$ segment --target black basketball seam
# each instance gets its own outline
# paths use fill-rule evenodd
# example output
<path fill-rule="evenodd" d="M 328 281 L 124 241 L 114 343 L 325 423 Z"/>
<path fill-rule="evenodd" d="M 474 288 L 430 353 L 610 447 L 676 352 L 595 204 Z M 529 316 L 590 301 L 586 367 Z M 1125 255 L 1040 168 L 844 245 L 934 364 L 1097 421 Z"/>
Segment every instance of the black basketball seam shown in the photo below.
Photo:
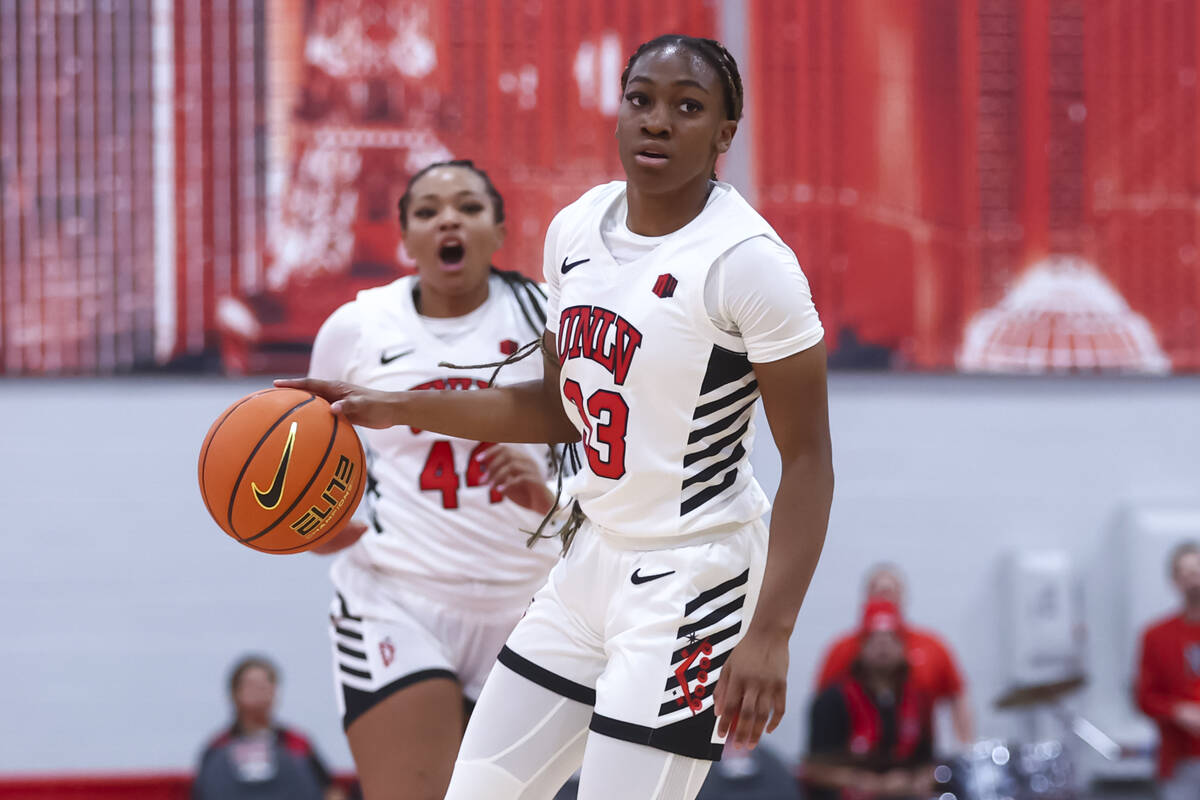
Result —
<path fill-rule="evenodd" d="M 236 479 L 232 489 L 227 514 L 227 519 L 230 533 L 240 541 L 246 541 L 236 531 L 232 518 L 234 504 L 238 491 L 249 465 L 258 451 L 273 431 L 297 409 L 314 401 L 316 397 L 310 395 L 310 398 L 294 406 L 283 413 L 266 431 L 244 461 L 243 466 Z"/>
<path fill-rule="evenodd" d="M 348 504 L 342 511 L 342 515 L 329 524 L 329 527 L 325 529 L 325 533 L 310 541 L 300 543 L 294 547 L 288 547 L 284 548 L 279 551 L 270 551 L 264 547 L 249 546 L 261 553 L 274 553 L 278 554 L 293 553 L 317 546 L 317 542 L 321 541 L 334 532 L 349 514 L 353 512 L 353 506 L 358 506 L 358 503 Z M 360 501 L 362 498 L 362 493 L 366 488 L 366 483 L 360 480 L 358 489 L 355 493 Z M 366 456 L 362 449 L 362 441 L 360 441 L 356 433 L 354 439 L 359 443 L 359 455 L 362 456 L 362 463 L 366 464 Z M 332 441 L 330 441 L 330 449 L 332 449 Z M 320 467 L 316 468 L 319 472 Z M 325 456 L 328 457 L 328 452 Z M 305 490 L 307 493 L 307 486 Z M 335 439 L 337 438 L 335 433 Z"/>
<path fill-rule="evenodd" d="M 200 459 L 200 488 L 203 502 L 212 517 L 216 520 L 217 516 L 213 510 L 207 495 L 207 488 L 205 480 L 205 470 L 208 453 L 222 425 L 233 413 L 238 408 L 255 397 L 273 390 L 269 389 L 253 393 L 243 398 L 224 412 L 217 422 L 205 444 Z"/>
<path fill-rule="evenodd" d="M 278 518 L 265 529 L 251 537 L 240 541 L 248 542 L 258 539 L 272 530 L 292 512 L 313 484 L 329 457 L 334 442 L 336 438 L 340 421 L 337 416 L 333 415 L 334 423 L 326 450 L 321 459 L 314 469 L 312 475 L 307 483 L 290 506 L 282 512 Z"/>

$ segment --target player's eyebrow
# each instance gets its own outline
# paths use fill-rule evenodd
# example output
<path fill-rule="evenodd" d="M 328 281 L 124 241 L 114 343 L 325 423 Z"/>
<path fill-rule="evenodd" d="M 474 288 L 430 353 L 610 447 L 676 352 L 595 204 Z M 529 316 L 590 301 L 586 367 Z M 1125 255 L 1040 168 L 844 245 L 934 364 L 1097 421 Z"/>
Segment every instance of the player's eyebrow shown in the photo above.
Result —
<path fill-rule="evenodd" d="M 461 190 L 452 195 L 453 198 L 468 197 L 478 197 L 482 195 L 474 190 Z M 419 201 L 422 200 L 435 200 L 440 199 L 444 196 L 434 193 L 426 193 L 413 198 Z"/>
<path fill-rule="evenodd" d="M 673 82 L 673 86 L 687 86 L 696 88 L 706 93 L 709 93 L 709 89 L 697 81 L 692 79 L 680 79 Z M 635 82 L 656 85 L 656 82 L 646 76 L 636 75 L 627 80 L 627 85 Z"/>

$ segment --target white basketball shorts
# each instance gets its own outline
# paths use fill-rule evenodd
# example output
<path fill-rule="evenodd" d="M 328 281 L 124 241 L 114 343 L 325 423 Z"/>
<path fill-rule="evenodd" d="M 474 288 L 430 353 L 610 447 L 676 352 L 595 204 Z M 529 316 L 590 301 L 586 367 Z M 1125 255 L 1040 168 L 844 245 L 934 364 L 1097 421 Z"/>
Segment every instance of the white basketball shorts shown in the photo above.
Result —
<path fill-rule="evenodd" d="M 498 661 L 522 676 L 561 695 L 594 706 L 589 728 L 593 732 L 694 758 L 718 760 L 724 743 L 716 734 L 713 697 L 724 663 L 746 629 L 756 603 L 766 559 L 768 536 L 766 525 L 760 521 L 711 538 L 683 540 L 678 546 L 652 550 L 629 549 L 585 522 L 567 554 L 556 566 L 502 650 Z"/>
<path fill-rule="evenodd" d="M 330 616 L 336 693 L 344 730 L 369 709 L 397 691 L 421 681 L 436 678 L 452 678 L 460 683 L 465 699 L 474 702 L 505 640 L 524 611 L 522 607 L 485 616 L 411 594 L 389 596 L 387 616 L 366 616 L 356 609 L 355 598 L 337 593 L 332 602 Z M 368 607 L 380 609 L 378 597 Z"/>

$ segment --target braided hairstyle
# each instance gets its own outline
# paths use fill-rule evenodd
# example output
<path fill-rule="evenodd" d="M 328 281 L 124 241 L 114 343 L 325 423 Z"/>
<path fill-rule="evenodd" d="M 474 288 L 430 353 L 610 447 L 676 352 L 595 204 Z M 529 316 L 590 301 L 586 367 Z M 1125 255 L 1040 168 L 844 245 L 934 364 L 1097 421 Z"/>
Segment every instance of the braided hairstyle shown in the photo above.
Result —
<path fill-rule="evenodd" d="M 402 230 L 407 230 L 407 214 L 411 199 L 411 191 L 414 184 L 422 177 L 435 168 L 446 167 L 463 168 L 471 171 L 481 178 L 485 185 L 485 189 L 493 204 L 494 214 L 494 222 L 498 224 L 503 222 L 505 218 L 503 198 L 485 171 L 475 165 L 471 159 L 454 159 L 429 164 L 410 177 L 403 193 L 398 202 L 399 220 Z"/>
<path fill-rule="evenodd" d="M 719 75 L 723 85 L 726 116 L 727 120 L 738 121 L 743 116 L 744 94 L 742 82 L 736 61 L 723 44 L 713 39 L 695 37 L 679 34 L 665 34 L 643 43 L 636 50 L 629 59 L 621 76 L 621 87 L 624 92 L 633 65 L 644 53 L 668 46 L 685 47 L 705 60 Z"/>

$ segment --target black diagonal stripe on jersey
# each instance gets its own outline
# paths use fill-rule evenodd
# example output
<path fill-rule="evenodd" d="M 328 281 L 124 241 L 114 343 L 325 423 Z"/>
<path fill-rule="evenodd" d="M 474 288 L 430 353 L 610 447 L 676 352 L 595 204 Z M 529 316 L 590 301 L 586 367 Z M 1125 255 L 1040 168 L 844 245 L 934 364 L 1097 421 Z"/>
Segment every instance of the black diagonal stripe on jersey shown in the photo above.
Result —
<path fill-rule="evenodd" d="M 746 453 L 743 445 L 740 442 L 728 456 L 683 481 L 682 488 L 686 489 L 690 486 L 707 482 L 723 471 L 737 464 Z"/>
<path fill-rule="evenodd" d="M 757 391 L 758 385 L 757 380 L 753 380 L 740 389 L 721 398 L 699 406 L 695 409 L 693 420 L 699 419 L 733 404 Z"/>
<path fill-rule="evenodd" d="M 335 631 L 339 634 L 355 640 L 363 640 L 363 634 L 355 632 L 335 625 Z"/>
<path fill-rule="evenodd" d="M 720 387 L 738 380 L 751 372 L 753 368 L 745 353 L 739 353 L 714 345 L 710 355 L 700 392 L 702 396 Z"/>
<path fill-rule="evenodd" d="M 731 649 L 716 656 L 710 658 L 708 667 L 703 671 L 711 672 L 722 666 L 729 656 L 734 651 Z M 702 669 L 698 664 L 699 658 L 685 674 L 685 679 L 689 682 L 694 681 L 699 673 Z M 667 691 L 679 687 L 679 682 L 676 676 L 672 675 L 667 681 L 664 690 Z M 714 683 L 709 685 L 715 685 L 715 680 Z"/>
<path fill-rule="evenodd" d="M 371 676 L 370 672 L 355 669 L 340 663 L 338 665 L 340 671 L 353 676 L 369 680 Z"/>
<path fill-rule="evenodd" d="M 674 699 L 663 703 L 660 707 L 658 716 L 661 717 L 687 708 L 686 703 L 681 705 Z M 712 697 L 719 682 L 719 680 L 705 686 L 705 698 Z M 679 687 L 676 682 L 674 687 Z"/>
<path fill-rule="evenodd" d="M 741 630 L 741 620 L 733 625 L 717 632 L 704 638 L 710 645 L 714 647 L 725 640 L 734 636 Z M 689 644 L 673 653 L 671 664 L 673 665 L 678 663 L 684 659 L 684 650 L 690 652 L 694 645 Z"/>
<path fill-rule="evenodd" d="M 727 447 L 744 436 L 748 428 L 751 419 L 747 418 L 739 428 L 732 433 L 696 452 L 685 454 L 682 465 L 686 467 L 693 463 L 720 454 Z"/>
<path fill-rule="evenodd" d="M 720 494 L 730 487 L 735 483 L 738 472 L 736 467 L 727 472 L 719 483 L 707 487 L 681 503 L 680 515 L 684 516 Z"/>
<path fill-rule="evenodd" d="M 689 435 L 688 444 L 694 444 L 708 437 L 719 433 L 735 425 L 740 417 L 754 406 L 757 399 L 753 399 L 743 404 L 730 414 L 702 428 L 695 430 Z"/>
<path fill-rule="evenodd" d="M 684 615 L 689 616 L 697 609 L 710 601 L 731 590 L 748 582 L 749 574 L 748 568 L 739 575 L 703 592 L 695 598 L 687 603 L 685 607 Z"/>
<path fill-rule="evenodd" d="M 357 622 L 362 622 L 362 617 L 352 615 L 350 612 L 343 596 L 338 592 L 336 596 L 339 603 L 341 615 L 343 618 Z"/>
<path fill-rule="evenodd" d="M 677 638 L 683 638 L 694 632 L 704 629 L 718 622 L 741 608 L 744 604 L 746 596 L 743 594 L 721 607 L 711 612 L 703 618 L 697 621 L 680 627 L 677 633 Z"/>
<path fill-rule="evenodd" d="M 338 651 L 352 657 L 365 661 L 367 657 L 365 652 L 355 650 L 339 643 L 337 646 Z"/>

